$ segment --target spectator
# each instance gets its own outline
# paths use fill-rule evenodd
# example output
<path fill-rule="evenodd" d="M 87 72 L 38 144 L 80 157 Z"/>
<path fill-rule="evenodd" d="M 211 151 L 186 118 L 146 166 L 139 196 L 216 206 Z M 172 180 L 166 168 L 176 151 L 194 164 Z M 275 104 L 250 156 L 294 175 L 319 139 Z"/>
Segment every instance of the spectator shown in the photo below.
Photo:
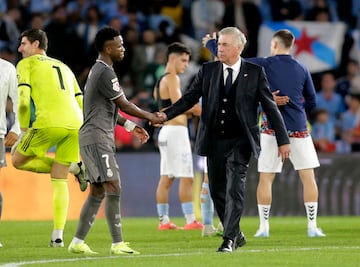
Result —
<path fill-rule="evenodd" d="M 195 39 L 201 41 L 203 36 L 207 33 L 217 31 L 219 25 L 221 25 L 225 10 L 225 6 L 223 2 L 219 0 L 196 0 L 192 2 L 191 11 L 191 18 L 193 23 L 195 34 Z"/>
<path fill-rule="evenodd" d="M 96 4 L 99 8 L 101 15 L 105 17 L 105 20 L 107 20 L 112 17 L 117 13 L 118 3 L 122 1 L 112 0 L 96 0 Z"/>
<path fill-rule="evenodd" d="M 345 111 L 345 106 L 344 101 L 340 94 L 336 93 L 335 90 L 336 82 L 334 74 L 330 72 L 326 72 L 321 76 L 320 81 L 320 85 L 321 89 L 317 94 L 317 109 L 322 108 L 327 110 L 329 114 L 329 118 L 332 123 L 335 124 L 341 113 Z"/>
<path fill-rule="evenodd" d="M 110 26 L 109 21 L 115 18 L 120 21 L 122 30 L 128 28 L 133 28 L 140 32 L 143 31 L 146 18 L 139 9 L 139 7 L 134 6 L 134 0 L 133 0 L 129 4 L 127 0 L 98 0 L 97 2 L 101 14 L 104 18 L 104 22 Z"/>
<path fill-rule="evenodd" d="M 7 1 L 0 1 L 0 13 L 5 13 L 6 12 L 8 8 L 7 3 Z"/>
<path fill-rule="evenodd" d="M 104 25 L 102 22 L 102 17 L 100 13 L 99 9 L 97 5 L 92 5 L 90 6 L 89 6 L 86 12 L 86 16 L 84 20 L 78 23 L 76 27 L 76 31 L 79 37 L 83 40 L 85 57 L 87 58 L 91 58 L 91 63 L 96 57 L 96 53 L 95 49 L 93 45 L 96 33 Z"/>
<path fill-rule="evenodd" d="M 0 48 L 7 47 L 14 53 L 16 53 L 18 44 L 18 39 L 20 35 L 19 29 L 17 27 L 16 23 L 6 14 L 0 13 Z"/>
<path fill-rule="evenodd" d="M 344 99 L 347 94 L 348 96 L 351 86 L 351 81 L 360 74 L 360 69 L 358 61 L 353 59 L 351 59 L 347 62 L 346 69 L 346 75 L 342 76 L 336 80 L 336 87 L 335 91 L 340 94 Z"/>
<path fill-rule="evenodd" d="M 111 16 L 107 23 L 107 25 L 119 31 L 120 32 L 122 32 L 123 28 L 124 28 L 121 20 L 118 16 L 113 16 L 112 18 Z"/>
<path fill-rule="evenodd" d="M 148 64 L 146 69 L 144 73 L 144 87 L 145 91 L 150 92 L 152 92 L 154 87 L 157 80 L 164 72 L 165 67 L 166 63 L 166 50 L 163 50 L 159 49 L 155 51 L 154 60 Z"/>
<path fill-rule="evenodd" d="M 265 8 L 266 11 L 262 11 L 266 16 L 267 20 L 279 21 L 290 20 L 303 20 L 304 14 L 302 7 L 301 2 L 297 0 L 263 0 L 260 7 Z"/>
<path fill-rule="evenodd" d="M 316 151 L 330 153 L 336 151 L 335 132 L 335 127 L 333 123 L 329 119 L 329 112 L 325 109 L 317 109 L 315 117 L 315 121 L 312 126 L 311 135 L 313 139 L 315 147 L 318 150 Z"/>
<path fill-rule="evenodd" d="M 29 28 L 36 29 L 44 29 L 46 23 L 45 18 L 42 13 L 33 13 L 32 12 L 30 21 L 29 26 Z"/>
<path fill-rule="evenodd" d="M 127 96 L 132 95 L 134 92 L 133 85 L 134 87 L 134 80 L 135 78 L 131 75 L 137 75 L 129 68 L 133 59 L 135 52 L 135 48 L 138 44 L 139 40 L 139 33 L 134 28 L 130 27 L 126 27 L 122 32 L 122 36 L 124 37 L 124 45 L 126 52 L 123 61 L 115 62 L 113 66 L 116 73 L 119 78 L 124 81 L 122 83 L 126 88 L 126 92 L 125 92 Z M 128 82 L 124 82 L 125 78 Z"/>
<path fill-rule="evenodd" d="M 47 35 L 49 42 L 49 44 L 47 52 L 49 56 L 62 60 L 66 64 L 71 68 L 75 75 L 78 75 L 83 67 L 83 43 L 81 39 L 77 36 L 75 32 L 72 28 L 72 25 L 68 23 L 68 19 L 65 7 L 60 5 L 54 7 L 50 21 L 44 29 Z"/>
<path fill-rule="evenodd" d="M 165 24 L 169 25 L 167 27 L 168 34 L 172 34 L 175 30 L 176 27 L 174 21 L 169 17 L 161 13 L 161 6 L 158 2 L 157 4 L 154 4 L 151 10 L 151 12 L 148 16 L 148 27 L 154 31 L 157 35 L 157 32 L 160 26 L 160 24 L 166 22 Z"/>
<path fill-rule="evenodd" d="M 173 21 L 176 28 L 178 29 L 182 29 L 182 25 L 184 21 L 183 18 L 184 12 L 184 8 L 181 4 L 181 1 L 179 0 L 170 0 L 166 1 L 163 1 L 162 8 L 161 6 L 160 13 L 163 14 L 165 16 L 169 17 Z"/>
<path fill-rule="evenodd" d="M 339 121 L 339 125 L 341 141 L 339 143 L 339 147 L 338 152 L 345 152 L 345 153 L 349 152 L 360 151 L 360 92 L 349 93 L 348 99 L 348 103 L 349 109 L 343 113 Z"/>
<path fill-rule="evenodd" d="M 336 6 L 337 5 L 334 0 L 316 0 L 314 4 L 307 7 L 306 14 L 305 20 L 324 22 L 331 21 L 338 21 L 339 19 L 337 11 Z"/>
<path fill-rule="evenodd" d="M 155 56 L 157 52 L 162 50 L 166 50 L 166 46 L 162 43 L 158 43 L 156 39 L 156 32 L 150 29 L 148 29 L 143 32 L 142 37 L 142 43 L 135 46 L 134 50 L 134 54 L 131 65 L 132 74 L 134 78 L 134 86 L 135 92 L 145 89 L 145 77 L 146 71 L 149 65 L 150 64 L 155 62 Z"/>
<path fill-rule="evenodd" d="M 92 3 L 94 1 L 80 0 L 75 0 L 73 1 L 69 1 L 66 6 L 66 11 L 68 15 L 70 23 L 76 23 L 86 18 L 86 13 L 88 8 Z"/>
<path fill-rule="evenodd" d="M 191 17 L 191 10 L 192 0 L 180 0 L 181 4 L 183 8 L 182 28 L 180 30 L 182 33 L 187 35 L 191 37 L 191 38 L 195 38 L 194 34 L 194 30 L 193 23 Z"/>
<path fill-rule="evenodd" d="M 14 64 L 15 66 L 17 59 L 17 54 L 12 51 L 11 50 L 9 47 L 5 46 L 5 47 L 0 48 L 0 58 L 4 59 Z"/>
<path fill-rule="evenodd" d="M 258 7 L 253 3 L 242 0 L 234 0 L 232 3 L 226 6 L 224 15 L 222 21 L 224 27 L 235 26 L 242 30 L 246 36 L 248 40 L 247 46 L 241 56 L 248 57 L 253 57 L 257 56 L 257 43 L 259 28 L 262 22 L 261 14 Z"/>
<path fill-rule="evenodd" d="M 49 16 L 51 12 L 52 12 L 55 5 L 60 5 L 64 1 L 60 0 L 51 0 L 53 1 L 45 0 L 31 0 L 33 1 L 29 1 L 30 6 L 29 7 L 31 13 L 42 13 L 45 17 Z"/>

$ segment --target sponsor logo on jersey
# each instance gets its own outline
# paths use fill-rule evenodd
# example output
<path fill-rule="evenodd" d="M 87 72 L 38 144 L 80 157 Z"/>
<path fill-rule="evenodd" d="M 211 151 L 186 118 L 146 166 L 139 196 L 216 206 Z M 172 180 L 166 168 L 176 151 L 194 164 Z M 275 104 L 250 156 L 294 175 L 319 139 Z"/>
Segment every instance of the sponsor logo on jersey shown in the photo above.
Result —
<path fill-rule="evenodd" d="M 111 81 L 113 85 L 113 90 L 117 92 L 119 92 L 121 88 L 120 84 L 119 83 L 117 78 L 112 79 Z"/>
<path fill-rule="evenodd" d="M 107 169 L 107 175 L 108 177 L 112 177 L 113 175 L 113 173 L 111 169 Z"/>

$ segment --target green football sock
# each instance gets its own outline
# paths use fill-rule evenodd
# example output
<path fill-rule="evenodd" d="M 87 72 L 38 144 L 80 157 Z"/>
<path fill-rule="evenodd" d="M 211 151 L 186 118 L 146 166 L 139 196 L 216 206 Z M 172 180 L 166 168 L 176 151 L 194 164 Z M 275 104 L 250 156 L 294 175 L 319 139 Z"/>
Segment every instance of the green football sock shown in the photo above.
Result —
<path fill-rule="evenodd" d="M 67 179 L 59 179 L 53 178 L 51 179 L 53 190 L 53 218 L 54 228 L 55 230 L 59 230 L 64 229 L 67 217 L 68 208 L 69 202 L 69 192 L 68 188 Z"/>

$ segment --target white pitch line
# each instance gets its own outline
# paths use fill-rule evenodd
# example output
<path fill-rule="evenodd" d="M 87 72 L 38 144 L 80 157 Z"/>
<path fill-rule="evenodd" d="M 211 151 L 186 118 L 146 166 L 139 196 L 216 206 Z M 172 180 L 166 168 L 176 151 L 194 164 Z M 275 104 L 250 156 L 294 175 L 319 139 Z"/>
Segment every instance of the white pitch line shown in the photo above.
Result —
<path fill-rule="evenodd" d="M 57 262 L 72 262 L 79 261 L 96 260 L 100 260 L 116 258 L 146 258 L 163 257 L 184 256 L 204 254 L 208 254 L 210 252 L 193 252 L 191 253 L 181 253 L 159 254 L 155 254 L 133 255 L 113 256 L 95 257 L 85 257 L 77 258 L 59 259 L 45 260 L 27 261 L 7 263 L 0 266 L 1 267 L 17 267 L 25 265 L 40 264 L 52 263 Z M 298 248 L 272 249 L 268 249 L 260 250 L 262 249 L 244 250 L 239 249 L 236 253 L 243 253 L 276 252 L 299 251 L 327 250 L 336 250 L 343 249 L 341 250 L 354 249 L 360 249 L 360 246 L 348 246 L 344 247 L 334 246 L 327 246 L 329 247 L 303 248 Z"/>
<path fill-rule="evenodd" d="M 135 255 L 129 255 L 115 256 L 93 257 L 86 257 L 76 258 L 60 259 L 44 260 L 28 261 L 18 262 L 8 263 L 1 265 L 0 266 L 1 267 L 16 267 L 24 265 L 39 264 L 51 263 L 58 262 L 68 262 L 79 261 L 96 260 L 100 260 L 116 258 L 142 258 L 163 257 L 178 256 L 203 254 L 205 253 L 198 252 L 195 252 L 191 253 L 182 253 L 160 254 Z"/>

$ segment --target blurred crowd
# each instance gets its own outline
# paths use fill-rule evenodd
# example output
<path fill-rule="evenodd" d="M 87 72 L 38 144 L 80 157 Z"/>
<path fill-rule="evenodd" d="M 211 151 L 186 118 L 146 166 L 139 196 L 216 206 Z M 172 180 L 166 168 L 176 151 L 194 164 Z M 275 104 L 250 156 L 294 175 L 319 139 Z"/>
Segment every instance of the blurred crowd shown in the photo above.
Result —
<path fill-rule="evenodd" d="M 156 104 L 152 97 L 152 90 L 157 79 L 163 72 L 166 61 L 166 46 L 176 40 L 188 45 L 192 51 L 190 67 L 181 77 L 184 90 L 189 86 L 201 63 L 212 59 L 210 53 L 202 47 L 201 40 L 204 35 L 218 30 L 226 26 L 238 26 L 246 35 L 249 43 L 241 56 L 246 57 L 257 56 L 259 27 L 265 21 L 285 21 L 283 20 L 330 22 L 342 21 L 346 23 L 347 29 L 344 40 L 340 65 L 337 69 L 330 70 L 325 73 L 314 73 L 313 77 L 318 95 L 318 105 L 316 111 L 309 115 L 309 123 L 317 149 L 322 152 L 346 152 L 360 151 L 360 69 L 357 57 L 352 56 L 351 49 L 354 45 L 353 31 L 360 30 L 360 1 L 355 0 L 208 0 L 52 0 L 1 0 L 0 5 L 0 56 L 16 64 L 20 58 L 17 52 L 19 34 L 27 28 L 41 28 L 48 34 L 49 44 L 47 54 L 64 62 L 74 71 L 81 86 L 83 87 L 90 67 L 97 57 L 93 43 L 96 32 L 105 25 L 109 25 L 119 30 L 123 37 L 126 50 L 124 60 L 113 65 L 128 98 L 142 108 L 152 111 L 156 111 Z M 156 138 L 157 130 L 144 123 L 152 138 L 148 145 L 142 146 L 120 127 L 116 129 L 116 145 L 119 150 L 153 150 L 156 146 Z M 189 118 L 191 140 L 195 138 L 197 118 Z"/>

